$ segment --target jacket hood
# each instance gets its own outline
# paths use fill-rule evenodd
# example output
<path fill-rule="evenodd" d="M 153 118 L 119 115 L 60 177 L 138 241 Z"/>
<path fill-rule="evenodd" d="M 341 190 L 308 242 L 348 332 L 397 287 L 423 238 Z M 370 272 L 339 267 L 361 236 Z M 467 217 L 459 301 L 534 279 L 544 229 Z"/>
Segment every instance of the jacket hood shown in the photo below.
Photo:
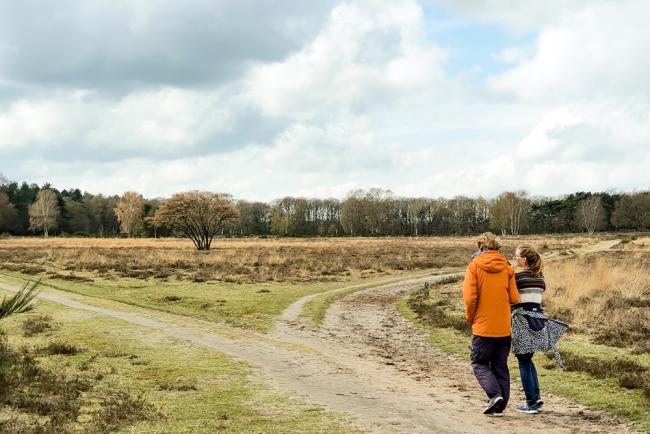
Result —
<path fill-rule="evenodd" d="M 509 263 L 503 254 L 498 251 L 494 250 L 488 250 L 474 257 L 473 262 L 475 262 L 477 266 L 489 273 L 499 273 L 507 268 L 511 268 Z"/>

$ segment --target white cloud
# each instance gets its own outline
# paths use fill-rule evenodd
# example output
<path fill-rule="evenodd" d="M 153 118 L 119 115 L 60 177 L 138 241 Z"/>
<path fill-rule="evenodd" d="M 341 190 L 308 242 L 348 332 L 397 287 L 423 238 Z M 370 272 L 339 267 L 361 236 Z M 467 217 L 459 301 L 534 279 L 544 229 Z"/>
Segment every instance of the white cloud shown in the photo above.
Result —
<path fill-rule="evenodd" d="M 650 154 L 646 144 L 650 142 L 650 125 L 643 120 L 650 118 L 650 104 L 609 104 L 583 103 L 572 105 L 546 113 L 518 145 L 515 153 L 516 163 L 520 168 L 526 189 L 537 192 L 558 193 L 580 190 L 607 190 L 613 188 L 628 190 L 650 185 L 650 175 L 647 169 L 650 165 Z"/>
<path fill-rule="evenodd" d="M 642 44 L 650 38 L 643 18 L 649 7 L 641 2 L 548 2 L 454 1 L 450 8 L 468 19 L 494 22 L 518 33 L 536 32 L 537 45 L 521 48 L 521 40 L 513 37 L 511 46 L 497 48 L 493 57 L 510 69 L 483 82 L 492 67 L 472 58 L 458 77 L 444 70 L 447 48 L 435 39 L 445 31 L 429 32 L 429 19 L 416 1 L 349 0 L 322 16 L 277 13 L 259 28 L 269 30 L 281 23 L 285 40 L 268 55 L 257 52 L 260 32 L 250 20 L 237 31 L 242 43 L 210 50 L 190 36 L 167 45 L 154 38 L 175 9 L 153 10 L 145 2 L 128 9 L 128 20 L 117 22 L 139 38 L 132 50 L 104 42 L 81 44 L 63 37 L 74 48 L 61 64 L 69 70 L 67 75 L 52 66 L 41 77 L 28 58 L 16 63 L 17 32 L 0 45 L 0 146 L 4 173 L 17 180 L 52 183 L 63 188 L 74 186 L 93 192 L 116 193 L 135 189 L 150 197 L 194 188 L 231 192 L 240 198 L 266 200 L 287 195 L 343 197 L 350 189 L 377 186 L 413 196 L 495 195 L 506 190 L 525 189 L 534 194 L 557 194 L 583 189 L 632 189 L 650 185 L 650 157 L 646 147 L 650 139 L 650 64 Z M 178 35 L 209 3 L 190 2 L 171 34 Z M 233 16 L 229 29 L 249 15 L 232 1 L 218 3 Z M 138 58 L 151 45 L 163 64 L 159 72 L 151 57 Z M 115 30 L 117 10 L 96 28 Z M 220 54 L 238 65 L 234 72 L 221 70 Z M 113 66 L 87 60 L 104 56 L 114 49 Z M 75 17 L 90 13 L 97 20 L 97 8 L 71 13 Z M 322 27 L 305 29 L 305 23 L 324 23 Z M 219 32 L 210 34 L 210 42 L 220 40 Z M 87 27 L 81 34 L 97 34 Z"/>
<path fill-rule="evenodd" d="M 47 87 L 99 87 L 105 92 L 117 94 L 152 86 L 189 87 L 226 82 L 235 79 L 244 73 L 249 62 L 257 60 L 266 61 L 280 59 L 299 47 L 317 32 L 324 18 L 333 5 L 332 0 L 309 2 L 300 0 L 187 0 L 180 2 L 152 0 L 116 1 L 97 0 L 44 2 L 36 0 L 26 0 L 19 2 L 0 2 L 0 73 L 16 81 Z"/>
<path fill-rule="evenodd" d="M 7 151 L 31 148 L 31 152 L 52 158 L 88 159 L 98 152 L 110 159 L 127 158 L 134 155 L 149 155 L 153 157 L 176 155 L 191 152 L 210 141 L 216 134 L 228 132 L 233 122 L 233 117 L 242 106 L 235 97 L 228 97 L 218 90 L 204 92 L 174 88 L 162 88 L 154 90 L 131 93 L 116 101 L 103 99 L 88 91 L 56 92 L 39 98 L 18 100 L 9 105 L 4 112 L 0 112 L 0 149 Z M 66 155 L 52 155 L 64 151 Z"/>
<path fill-rule="evenodd" d="M 424 89 L 441 87 L 443 73 L 440 63 L 443 57 L 442 49 L 426 41 L 422 11 L 414 1 L 407 1 L 391 4 L 370 1 L 343 4 L 334 9 L 327 24 L 313 42 L 284 61 L 260 65 L 253 70 L 248 80 L 248 93 L 251 99 L 261 107 L 265 113 L 271 116 L 286 116 L 296 119 L 311 120 L 339 115 L 346 116 L 351 113 L 365 110 L 374 104 L 388 103 L 397 98 L 406 98 L 410 94 L 418 94 Z"/>
<path fill-rule="evenodd" d="M 650 28 L 647 24 L 647 18 L 650 14 L 650 3 L 643 0 L 629 0 L 620 2 L 608 2 L 562 15 L 551 25 L 542 29 L 537 41 L 537 48 L 534 57 L 523 61 L 513 69 L 491 79 L 490 86 L 497 91 L 511 93 L 527 101 L 539 102 L 548 101 L 555 102 L 575 99 L 592 100 L 614 96 L 642 96 L 647 99 L 650 95 L 650 59 L 647 55 L 646 41 L 650 40 Z"/>
<path fill-rule="evenodd" d="M 564 127 L 578 124 L 581 119 L 568 110 L 563 108 L 551 112 L 544 115 L 541 121 L 534 126 L 529 133 L 519 144 L 516 149 L 516 156 L 522 160 L 547 159 L 553 160 L 561 150 L 562 144 L 561 140 L 552 136 L 550 133 Z"/>

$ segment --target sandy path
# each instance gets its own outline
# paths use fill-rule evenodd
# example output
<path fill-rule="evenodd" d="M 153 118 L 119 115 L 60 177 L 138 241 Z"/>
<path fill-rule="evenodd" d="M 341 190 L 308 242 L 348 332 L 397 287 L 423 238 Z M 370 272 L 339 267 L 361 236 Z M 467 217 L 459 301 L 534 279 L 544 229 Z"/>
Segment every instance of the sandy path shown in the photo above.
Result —
<path fill-rule="evenodd" d="M 601 413 L 590 411 L 565 399 L 545 394 L 545 411 L 532 417 L 514 412 L 511 405 L 503 418 L 486 417 L 479 412 L 484 405 L 483 394 L 472 374 L 469 364 L 431 346 L 422 332 L 398 313 L 394 305 L 396 300 L 426 280 L 432 282 L 445 276 L 420 279 L 360 291 L 334 303 L 328 311 L 322 328 L 314 328 L 297 320 L 281 321 L 273 337 L 312 347 L 318 347 L 324 354 L 338 354 L 337 360 L 362 378 L 368 378 L 375 387 L 396 391 L 394 396 L 386 398 L 393 402 L 392 407 L 406 414 L 415 431 L 392 428 L 382 425 L 375 426 L 378 432 L 424 432 L 436 428 L 436 423 L 443 423 L 447 428 L 457 432 L 562 432 L 572 433 L 593 432 L 631 432 L 630 428 Z M 523 393 L 517 380 L 513 382 L 511 404 L 523 402 Z M 405 394 L 414 402 L 421 402 L 427 410 L 423 413 L 414 407 L 410 409 L 402 407 Z"/>
<path fill-rule="evenodd" d="M 223 352 L 261 368 L 268 382 L 282 391 L 299 396 L 312 403 L 349 414 L 360 428 L 367 432 L 390 433 L 460 432 L 563 432 L 570 433 L 597 432 L 630 432 L 630 428 L 598 413 L 590 412 L 559 398 L 547 396 L 547 411 L 535 417 L 520 415 L 510 410 L 504 418 L 486 417 L 479 412 L 484 403 L 467 364 L 430 346 L 422 334 L 395 311 L 394 300 L 426 280 L 434 281 L 445 276 L 430 276 L 360 291 L 333 304 L 326 317 L 323 327 L 315 328 L 298 320 L 299 308 L 310 296 L 295 302 L 278 321 L 275 331 L 269 336 L 255 334 L 234 339 L 178 325 L 173 315 L 152 311 L 128 312 L 97 307 L 83 303 L 89 298 L 68 295 L 54 290 L 40 293 L 39 297 L 73 308 L 105 315 L 156 330 L 165 335 L 182 339 Z M 302 351 L 285 343 L 299 344 L 312 350 Z M 17 290 L 13 285 L 0 284 L 1 288 Z M 201 320 L 191 320 L 194 326 L 201 326 Z M 518 402 L 522 397 L 515 395 L 513 402 Z"/>

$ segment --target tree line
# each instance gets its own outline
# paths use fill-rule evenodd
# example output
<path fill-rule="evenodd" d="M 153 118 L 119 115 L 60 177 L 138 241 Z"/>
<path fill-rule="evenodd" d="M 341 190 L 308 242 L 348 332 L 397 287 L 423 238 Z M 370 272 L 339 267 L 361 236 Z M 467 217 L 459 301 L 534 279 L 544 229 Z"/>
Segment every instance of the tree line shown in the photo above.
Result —
<path fill-rule="evenodd" d="M 490 230 L 503 234 L 585 232 L 624 230 L 641 231 L 650 229 L 650 191 L 622 193 L 598 192 L 578 192 L 557 197 L 531 197 L 524 192 L 505 192 L 494 198 L 458 196 L 451 198 L 402 198 L 385 189 L 353 190 L 343 199 L 316 199 L 285 197 L 268 203 L 234 200 L 229 194 L 201 192 L 178 193 L 167 199 L 147 199 L 135 192 L 127 192 L 120 196 L 84 193 L 78 189 L 58 190 L 51 186 L 12 182 L 0 177 L 0 232 L 16 235 L 42 234 L 46 236 L 68 234 L 82 236 L 142 236 L 146 237 L 184 235 L 190 237 L 200 249 L 208 248 L 214 235 L 251 236 L 393 236 L 470 235 Z"/>

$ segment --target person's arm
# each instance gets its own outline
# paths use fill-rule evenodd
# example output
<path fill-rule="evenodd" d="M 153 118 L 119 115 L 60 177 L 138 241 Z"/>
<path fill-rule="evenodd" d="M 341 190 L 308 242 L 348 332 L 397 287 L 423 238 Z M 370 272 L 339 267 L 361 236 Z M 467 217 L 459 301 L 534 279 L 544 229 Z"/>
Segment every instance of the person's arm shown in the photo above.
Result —
<path fill-rule="evenodd" d="M 511 305 L 519 302 L 520 297 L 518 289 L 517 289 L 515 276 L 513 272 L 510 276 L 510 278 L 508 288 L 509 300 Z"/>
<path fill-rule="evenodd" d="M 472 324 L 475 316 L 478 300 L 477 276 L 476 276 L 475 267 L 472 267 L 472 263 L 470 263 L 467 269 L 464 281 L 463 297 L 464 301 L 466 318 L 467 323 Z"/>

